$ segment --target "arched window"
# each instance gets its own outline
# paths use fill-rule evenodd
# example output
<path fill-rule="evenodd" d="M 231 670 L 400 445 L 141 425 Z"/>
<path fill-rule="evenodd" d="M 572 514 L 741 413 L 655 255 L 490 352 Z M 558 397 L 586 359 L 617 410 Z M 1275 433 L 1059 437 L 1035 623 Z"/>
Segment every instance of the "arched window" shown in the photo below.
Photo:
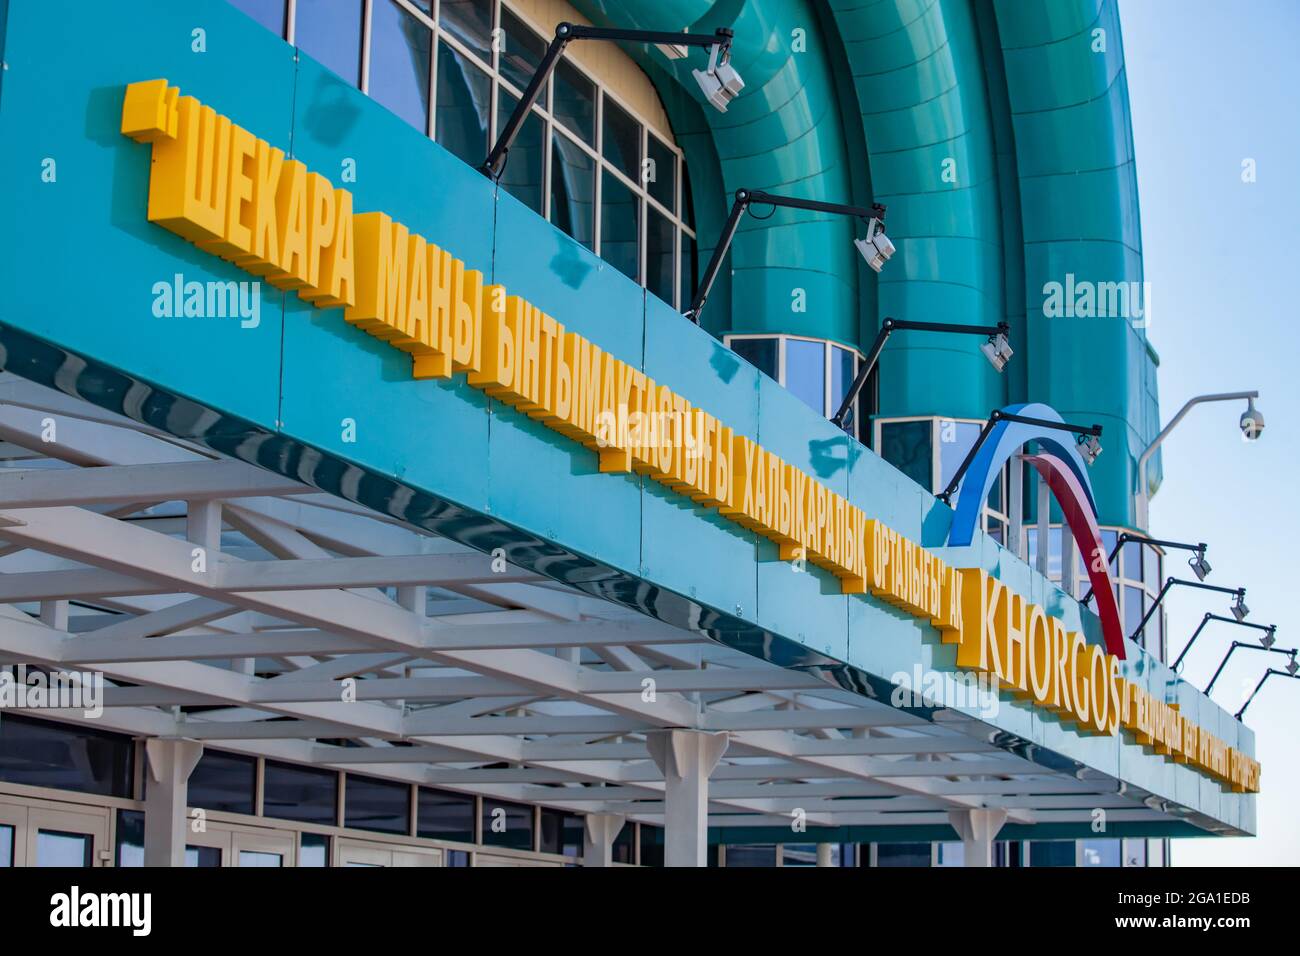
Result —
<path fill-rule="evenodd" d="M 510 194 L 674 308 L 685 308 L 695 292 L 698 261 L 688 173 L 652 83 L 627 55 L 608 43 L 582 49 L 576 43 L 565 52 L 512 148 L 500 183 Z M 241 0 L 231 3 L 292 43 L 472 166 L 482 163 L 536 69 L 559 21 L 585 22 L 581 15 L 560 2 L 547 5 L 553 22 L 542 23 L 501 0 Z"/>

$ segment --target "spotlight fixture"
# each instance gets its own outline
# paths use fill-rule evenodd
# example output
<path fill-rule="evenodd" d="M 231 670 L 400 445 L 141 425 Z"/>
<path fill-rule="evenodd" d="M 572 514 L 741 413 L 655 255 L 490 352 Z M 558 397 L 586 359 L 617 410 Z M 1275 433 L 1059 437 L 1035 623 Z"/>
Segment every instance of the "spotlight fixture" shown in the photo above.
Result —
<path fill-rule="evenodd" d="M 1172 587 L 1176 585 L 1229 594 L 1235 596 L 1235 603 L 1230 609 L 1235 623 L 1250 627 L 1263 627 L 1259 625 L 1245 624 L 1244 619 L 1249 612 L 1244 603 L 1245 588 L 1231 588 L 1194 581 L 1169 577 L 1165 581 L 1155 600 L 1146 611 L 1134 632 L 1129 637 L 1137 642 L 1147 623 L 1156 611 Z M 1208 614 L 1202 624 L 1211 619 L 1227 620 L 1231 619 Z"/>
<path fill-rule="evenodd" d="M 1230 610 L 1233 615 L 1239 623 L 1245 620 L 1249 613 L 1249 609 L 1244 602 L 1244 598 L 1245 588 L 1237 590 L 1235 600 Z"/>
<path fill-rule="evenodd" d="M 1078 442 L 1079 450 L 1086 462 L 1090 466 L 1095 462 L 1103 450 L 1099 438 L 1095 435 L 1084 435 L 1082 434 L 1078 436 Z"/>
<path fill-rule="evenodd" d="M 949 333 L 987 336 L 989 340 L 1000 339 L 1005 342 L 1009 327 L 1004 321 L 994 326 L 981 326 L 901 320 L 888 317 L 882 321 L 881 328 L 843 399 L 839 408 L 831 420 L 833 424 L 851 433 L 853 408 L 858 396 L 878 362 L 886 342 L 894 331 L 915 331 Z M 1007 344 L 1004 357 L 1009 358 L 1013 351 Z M 883 221 L 883 207 L 877 207 Z M 995 368 L 1001 371 L 1001 366 L 995 364 Z"/>
<path fill-rule="evenodd" d="M 726 28 L 719 28 L 712 34 L 699 34 L 605 28 L 561 22 L 556 27 L 555 34 L 531 79 L 480 169 L 490 180 L 499 181 L 508 159 L 508 153 L 568 44 L 576 39 L 654 44 L 671 60 L 686 56 L 690 47 L 709 47 L 710 57 L 707 72 L 693 71 L 708 100 L 722 112 L 745 84 L 730 62 L 731 44 L 734 32 Z"/>
<path fill-rule="evenodd" d="M 1124 545 L 1130 542 L 1153 545 L 1161 547 L 1197 552 L 1188 562 L 1201 582 L 1210 573 L 1211 567 L 1205 559 L 1207 546 L 1204 542 L 1198 543 L 1188 543 L 1154 538 L 1129 532 L 1120 532 L 1107 561 L 1113 568 L 1117 556 Z M 1090 589 L 1080 603 L 1088 604 L 1094 592 Z"/>
<path fill-rule="evenodd" d="M 1008 338 L 1005 333 L 1000 331 L 989 337 L 987 341 L 980 345 L 980 349 L 996 371 L 1001 372 L 1009 360 L 1014 354 L 1014 350 L 1010 347 Z"/>
<path fill-rule="evenodd" d="M 1263 649 L 1270 650 L 1275 642 L 1276 625 L 1264 625 L 1238 621 L 1233 618 L 1207 612 L 1187 643 L 1174 662 L 1172 668 L 1177 674 L 1180 670 L 1182 662 L 1206 626 L 1212 621 L 1228 623 L 1243 627 L 1265 632 L 1259 641 Z"/>
<path fill-rule="evenodd" d="M 733 240 L 742 217 L 754 205 L 786 208 L 860 218 L 869 221 L 866 240 L 855 240 L 855 245 L 874 270 L 879 272 L 883 262 L 894 254 L 894 246 L 883 232 L 886 207 L 880 204 L 872 204 L 869 208 L 800 198 L 774 195 L 764 191 L 741 188 L 736 191 L 732 206 L 690 306 L 683 314 L 699 325 L 702 311 Z"/>
<path fill-rule="evenodd" d="M 870 268 L 878 274 L 882 271 L 884 263 L 892 257 L 896 250 L 894 245 L 884 232 L 883 207 L 880 207 L 882 215 L 869 219 L 868 232 L 865 238 L 854 240 L 854 244 Z"/>
<path fill-rule="evenodd" d="M 1210 696 L 1216 683 L 1234 652 L 1239 649 L 1252 650 L 1269 650 L 1274 653 L 1282 654 L 1288 657 L 1287 669 L 1293 677 L 1297 668 L 1296 661 L 1297 649 L 1269 648 L 1261 648 L 1238 641 L 1233 641 L 1221 662 L 1203 691 L 1207 697 Z"/>
<path fill-rule="evenodd" d="M 728 105 L 745 88 L 743 80 L 730 62 L 730 39 L 732 31 L 726 30 L 727 43 L 718 42 L 711 46 L 709 62 L 705 70 L 693 70 L 692 74 L 708 102 L 720 112 L 726 112 Z"/>
<path fill-rule="evenodd" d="M 1089 465 L 1101 451 L 1099 439 L 1103 427 L 1099 424 L 1087 426 L 1020 415 L 1000 409 L 993 409 L 976 439 L 946 487 L 936 498 L 950 505 L 952 496 L 957 490 L 966 472 L 971 465 L 980 449 L 992 432 L 995 425 L 1002 420 L 1032 425 L 1059 431 L 1075 433 L 1081 446 L 1090 438 L 1095 449 L 1087 460 Z M 999 329 L 1005 336 L 1006 329 L 1005 324 L 1000 324 Z M 1086 458 L 1089 453 L 1081 448 Z"/>

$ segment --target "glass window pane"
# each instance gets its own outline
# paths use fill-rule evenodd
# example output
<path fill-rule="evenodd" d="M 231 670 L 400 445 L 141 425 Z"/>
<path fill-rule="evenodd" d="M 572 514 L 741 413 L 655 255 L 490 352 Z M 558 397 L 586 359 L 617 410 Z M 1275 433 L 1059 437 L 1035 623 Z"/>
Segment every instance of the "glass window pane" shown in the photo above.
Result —
<path fill-rule="evenodd" d="M 940 470 L 939 481 L 936 487 L 937 492 L 945 489 L 959 468 L 963 460 L 978 438 L 981 428 L 980 424 L 940 419 L 938 426 L 939 434 Z"/>
<path fill-rule="evenodd" d="M 283 858 L 281 854 L 261 851 L 240 850 L 238 858 L 238 866 L 243 867 L 276 868 L 283 866 Z"/>
<path fill-rule="evenodd" d="M 932 487 L 932 438 L 931 419 L 915 421 L 882 423 L 881 428 L 881 456 L 889 463 L 901 471 L 915 482 L 928 490 Z"/>
<path fill-rule="evenodd" d="M 1050 549 L 1048 557 L 1048 578 L 1059 581 L 1061 577 L 1062 553 L 1062 534 L 1060 526 L 1053 526 L 1050 531 L 1049 544 Z"/>
<path fill-rule="evenodd" d="M 727 845 L 725 855 L 725 864 L 726 868 L 749 867 L 772 867 L 776 865 L 776 845 Z"/>
<path fill-rule="evenodd" d="M 616 837 L 612 846 L 612 862 L 631 864 L 635 862 L 636 826 L 629 821 L 623 827 Z"/>
<path fill-rule="evenodd" d="M 1124 630 L 1125 636 L 1133 637 L 1145 611 L 1144 593 L 1137 587 L 1125 585 L 1123 589 L 1123 608 Z M 1139 637 L 1137 641 L 1145 646 L 1145 642 Z"/>
<path fill-rule="evenodd" d="M 533 849 L 533 807 L 509 803 L 485 797 L 482 806 L 482 841 L 485 845 L 526 850 Z"/>
<path fill-rule="evenodd" d="M 1106 529 L 1101 532 L 1102 544 L 1108 557 L 1111 554 L 1115 551 L 1118 541 L 1118 533 L 1114 530 Z M 1110 564 L 1112 576 L 1118 577 L 1118 555 Z"/>
<path fill-rule="evenodd" d="M 499 63 L 499 70 L 502 76 L 517 87 L 521 92 L 525 89 L 540 65 L 547 46 L 546 42 L 503 6 L 501 10 L 502 46 Z M 547 103 L 546 92 L 544 87 L 536 103 L 544 107 Z"/>
<path fill-rule="evenodd" d="M 1029 843 L 1030 853 L 1030 867 L 1075 867 L 1075 843 L 1071 841 L 1044 841 L 1036 840 Z"/>
<path fill-rule="evenodd" d="M 1121 867 L 1121 841 L 1117 839 L 1108 840 L 1090 840 L 1082 841 L 1081 865 L 1087 867 Z"/>
<path fill-rule="evenodd" d="M 652 207 L 647 206 L 646 265 L 646 285 L 649 291 L 669 305 L 673 305 L 675 281 L 675 255 L 674 242 L 677 230 L 670 220 Z"/>
<path fill-rule="evenodd" d="M 134 745 L 129 737 L 102 731 L 51 723 L 6 713 L 0 723 L 0 781 L 32 786 L 71 790 L 100 795 L 131 798 L 134 778 Z"/>
<path fill-rule="evenodd" d="M 1161 569 L 1162 561 L 1160 553 L 1152 546 L 1146 546 L 1147 550 L 1144 559 L 1144 581 L 1149 592 L 1153 595 L 1157 595 L 1162 584 Z"/>
<path fill-rule="evenodd" d="M 880 867 L 931 867 L 931 849 L 929 843 L 883 843 L 876 845 L 876 865 Z"/>
<path fill-rule="evenodd" d="M 831 369 L 831 396 L 832 414 L 837 411 L 852 384 L 856 371 L 856 357 L 852 351 L 836 346 L 832 346 Z"/>
<path fill-rule="evenodd" d="M 36 867 L 92 867 L 93 838 L 88 834 L 40 829 L 37 834 L 36 859 Z"/>
<path fill-rule="evenodd" d="M 286 0 L 230 0 L 231 4 L 255 20 L 264 27 L 279 36 L 283 36 L 285 21 Z"/>
<path fill-rule="evenodd" d="M 561 854 L 572 857 L 579 857 L 583 855 L 585 826 L 583 817 L 570 813 L 563 815 L 563 820 L 561 828 Z"/>
<path fill-rule="evenodd" d="M 295 15 L 295 43 L 300 49 L 354 86 L 360 86 L 362 0 L 298 0 Z"/>
<path fill-rule="evenodd" d="M 1142 564 L 1142 545 L 1137 542 L 1129 541 L 1124 544 L 1120 555 L 1121 563 L 1121 576 L 1126 579 L 1137 581 L 1143 581 Z"/>
<path fill-rule="evenodd" d="M 506 166 L 500 180 L 501 185 L 512 195 L 539 214 L 542 210 L 542 145 L 545 123 L 535 111 L 530 111 L 508 153 Z M 497 135 L 503 130 L 519 100 L 501 88 L 499 93 Z"/>
<path fill-rule="evenodd" d="M 682 189 L 682 198 L 680 216 L 684 224 L 693 231 L 695 230 L 695 219 L 693 211 L 693 199 L 689 171 L 684 159 L 681 165 Z"/>
<path fill-rule="evenodd" d="M 559 811 L 546 808 L 541 808 L 540 813 L 539 850 L 544 853 L 557 854 L 561 852 L 563 829 L 564 814 Z"/>
<path fill-rule="evenodd" d="M 415 17 L 391 0 L 376 0 L 372 8 L 369 94 L 377 101 L 405 120 L 422 133 L 427 131 L 428 124 L 432 31 Z"/>
<path fill-rule="evenodd" d="M 942 842 L 937 844 L 937 860 L 936 865 L 940 867 L 964 867 L 964 845 L 959 842 Z"/>
<path fill-rule="evenodd" d="M 221 866 L 221 852 L 219 848 L 203 846 L 193 846 L 187 845 L 185 850 L 184 863 L 186 867 L 208 868 Z"/>
<path fill-rule="evenodd" d="M 444 41 L 439 41 L 437 82 L 436 141 L 465 162 L 477 166 L 483 162 L 490 147 L 487 137 L 491 97 L 491 84 L 489 76 Z"/>
<path fill-rule="evenodd" d="M 641 127 L 634 118 L 609 98 L 605 96 L 603 116 L 603 141 L 602 148 L 604 157 L 633 181 L 639 182 L 640 147 Z"/>
<path fill-rule="evenodd" d="M 819 414 L 824 414 L 826 374 L 825 365 L 825 343 L 791 338 L 786 340 L 785 377 L 785 387 Z"/>
<path fill-rule="evenodd" d="M 330 839 L 329 835 L 303 832 L 301 837 L 298 861 L 299 867 L 325 867 L 329 866 L 330 850 Z"/>
<path fill-rule="evenodd" d="M 406 784 L 348 774 L 346 778 L 345 809 L 345 827 L 399 834 L 410 833 L 410 788 Z"/>
<path fill-rule="evenodd" d="M 440 26 L 488 64 L 491 65 L 492 0 L 441 0 L 438 13 Z"/>
<path fill-rule="evenodd" d="M 607 170 L 603 170 L 601 213 L 601 257 L 630 278 L 639 282 L 639 203 L 634 193 Z"/>
<path fill-rule="evenodd" d="M 256 760 L 252 757 L 205 750 L 189 779 L 188 788 L 188 804 L 193 807 L 251 815 L 254 811 L 254 795 L 256 776 Z"/>
<path fill-rule="evenodd" d="M 664 863 L 664 833 L 662 828 L 649 825 L 643 823 L 640 827 L 640 866 L 662 867 Z"/>
<path fill-rule="evenodd" d="M 332 826 L 336 823 L 338 775 L 332 771 L 267 761 L 264 769 L 263 792 L 263 812 L 266 816 Z"/>
<path fill-rule="evenodd" d="M 422 788 L 418 795 L 417 833 L 420 837 L 468 843 L 474 843 L 475 801 L 472 796 Z"/>
<path fill-rule="evenodd" d="M 567 60 L 561 59 L 558 63 L 554 74 L 554 96 L 553 111 L 556 119 L 590 145 L 595 145 L 595 85 Z"/>
<path fill-rule="evenodd" d="M 117 867 L 143 867 L 144 815 L 142 811 L 128 810 L 117 810 L 116 815 L 116 863 Z"/>
<path fill-rule="evenodd" d="M 13 867 L 14 827 L 6 825 L 0 825 L 0 867 Z"/>
<path fill-rule="evenodd" d="M 730 348 L 772 379 L 777 379 L 778 349 L 778 340 L 774 337 L 754 337 L 752 338 L 734 338 L 730 340 Z"/>
<path fill-rule="evenodd" d="M 688 308 L 692 302 L 698 288 L 698 253 L 695 239 L 682 231 L 681 236 L 681 256 L 680 279 L 681 290 L 680 307 L 683 311 Z"/>
<path fill-rule="evenodd" d="M 595 159 L 564 135 L 555 133 L 552 142 L 550 214 L 552 223 L 589 249 L 594 249 L 594 221 Z"/>
<path fill-rule="evenodd" d="M 672 212 L 676 212 L 676 156 L 669 147 L 652 134 L 647 136 L 647 163 L 644 177 L 646 189 L 651 196 Z"/>

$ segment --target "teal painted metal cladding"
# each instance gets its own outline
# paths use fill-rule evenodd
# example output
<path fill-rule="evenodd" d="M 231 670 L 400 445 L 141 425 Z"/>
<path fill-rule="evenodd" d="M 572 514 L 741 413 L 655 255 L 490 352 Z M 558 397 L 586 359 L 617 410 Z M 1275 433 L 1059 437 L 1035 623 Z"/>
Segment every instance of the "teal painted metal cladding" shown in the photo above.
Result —
<path fill-rule="evenodd" d="M 1103 524 L 1132 526 L 1136 459 L 1159 428 L 1154 353 L 1146 341 L 1143 316 L 1096 318 L 1047 317 L 1043 307 L 1048 282 L 1141 283 L 1142 271 L 1138 208 L 1122 44 L 1115 0 L 920 0 L 757 2 L 577 0 L 576 6 L 598 22 L 662 29 L 733 27 L 737 32 L 734 60 L 748 85 L 726 114 L 694 112 L 684 148 L 693 169 L 704 168 L 708 184 L 694 192 L 706 253 L 737 187 L 746 186 L 820 199 L 888 204 L 890 234 L 900 250 L 879 278 L 864 268 L 851 248 L 852 222 L 781 209 L 767 221 L 744 220 L 721 284 L 705 320 L 713 331 L 781 331 L 864 345 L 886 317 L 992 324 L 1007 320 L 1018 355 L 1000 376 L 983 359 L 973 338 L 905 335 L 891 342 L 880 364 L 881 415 L 980 418 L 1010 402 L 1045 402 L 1067 418 L 1103 424 L 1106 452 L 1092 470 Z M 637 46 L 628 49 L 651 73 L 676 123 L 675 101 L 698 96 L 688 66 Z M 808 311 L 791 311 L 791 292 L 808 290 Z M 836 64 L 847 70 L 851 85 L 829 75 Z M 808 52 L 795 49 L 799 30 Z"/>
<path fill-rule="evenodd" d="M 182 273 L 187 280 L 247 281 L 253 278 L 145 220 L 150 150 L 117 132 L 123 86 L 159 75 L 336 180 L 344 157 L 356 161 L 355 208 L 385 211 L 562 321 L 839 491 L 864 510 L 958 565 L 983 567 L 1096 644 L 1101 638 L 1096 617 L 982 534 L 964 549 L 943 549 L 953 512 L 695 327 L 426 138 L 219 0 L 198 0 L 186 7 L 146 0 L 129 23 L 105 5 L 14 0 L 6 24 L 6 70 L 0 92 L 0 172 L 8 213 L 0 224 L 0 358 L 4 367 L 479 548 L 505 547 L 511 561 L 785 666 L 806 668 L 858 693 L 883 698 L 914 665 L 955 674 L 955 647 L 938 643 L 932 628 L 870 596 L 846 596 L 818 569 L 796 575 L 749 532 L 637 476 L 598 475 L 593 453 L 465 386 L 462 379 L 413 382 L 407 356 L 346 325 L 339 310 L 311 311 L 294 297 L 263 287 L 259 326 L 241 329 L 237 320 L 155 317 L 153 285 Z M 989 721 L 998 745 L 1068 773 L 1093 767 L 1186 810 L 1195 826 L 1254 830 L 1254 802 L 1118 737 L 1085 737 L 1020 702 L 1006 700 Z M 1253 754 L 1251 732 L 1131 643 L 1123 673 L 1233 744 Z M 196 14 L 207 31 L 207 54 L 189 50 Z M 57 183 L 40 181 L 45 157 L 58 159 Z M 75 20 L 77 32 L 51 32 L 49 23 Z M 344 418 L 355 421 L 356 442 L 343 440 Z"/>

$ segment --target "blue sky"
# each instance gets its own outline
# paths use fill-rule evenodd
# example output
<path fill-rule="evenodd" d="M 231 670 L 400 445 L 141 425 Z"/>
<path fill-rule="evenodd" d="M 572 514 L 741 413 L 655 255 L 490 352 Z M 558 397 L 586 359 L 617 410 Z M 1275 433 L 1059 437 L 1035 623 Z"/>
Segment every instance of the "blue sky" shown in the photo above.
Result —
<path fill-rule="evenodd" d="M 1201 406 L 1193 411 L 1163 445 L 1165 482 L 1151 504 L 1151 532 L 1159 537 L 1209 542 L 1210 583 L 1247 587 L 1251 622 L 1279 624 L 1278 647 L 1297 647 L 1300 634 L 1290 603 L 1297 591 L 1300 478 L 1300 377 L 1295 285 L 1300 278 L 1300 58 L 1300 4 L 1292 0 L 1251 0 L 1236 4 L 1195 0 L 1119 0 L 1135 141 L 1146 278 L 1151 285 L 1152 323 L 1148 333 L 1161 358 L 1159 382 L 1163 422 L 1188 398 L 1200 393 L 1258 389 L 1267 429 L 1259 442 L 1243 443 L 1236 423 L 1246 403 Z M 1273 677 L 1246 713 L 1245 723 L 1255 731 L 1263 775 L 1258 807 L 1259 838 L 1175 841 L 1174 864 L 1293 864 L 1300 860 L 1300 682 Z M 1238 650 L 1216 685 L 1213 697 L 1233 713 L 1267 667 L 1286 664 L 1281 655 Z M 1206 611 L 1227 614 L 1227 598 L 1178 588 L 1167 600 L 1173 653 L 1177 654 Z M 1198 640 L 1184 668 L 1184 677 L 1203 688 L 1232 640 L 1254 640 L 1253 631 L 1212 623 Z M 1255 160 L 1256 182 L 1242 182 L 1244 159 Z M 1173 555 L 1167 573 L 1182 574 Z"/>

